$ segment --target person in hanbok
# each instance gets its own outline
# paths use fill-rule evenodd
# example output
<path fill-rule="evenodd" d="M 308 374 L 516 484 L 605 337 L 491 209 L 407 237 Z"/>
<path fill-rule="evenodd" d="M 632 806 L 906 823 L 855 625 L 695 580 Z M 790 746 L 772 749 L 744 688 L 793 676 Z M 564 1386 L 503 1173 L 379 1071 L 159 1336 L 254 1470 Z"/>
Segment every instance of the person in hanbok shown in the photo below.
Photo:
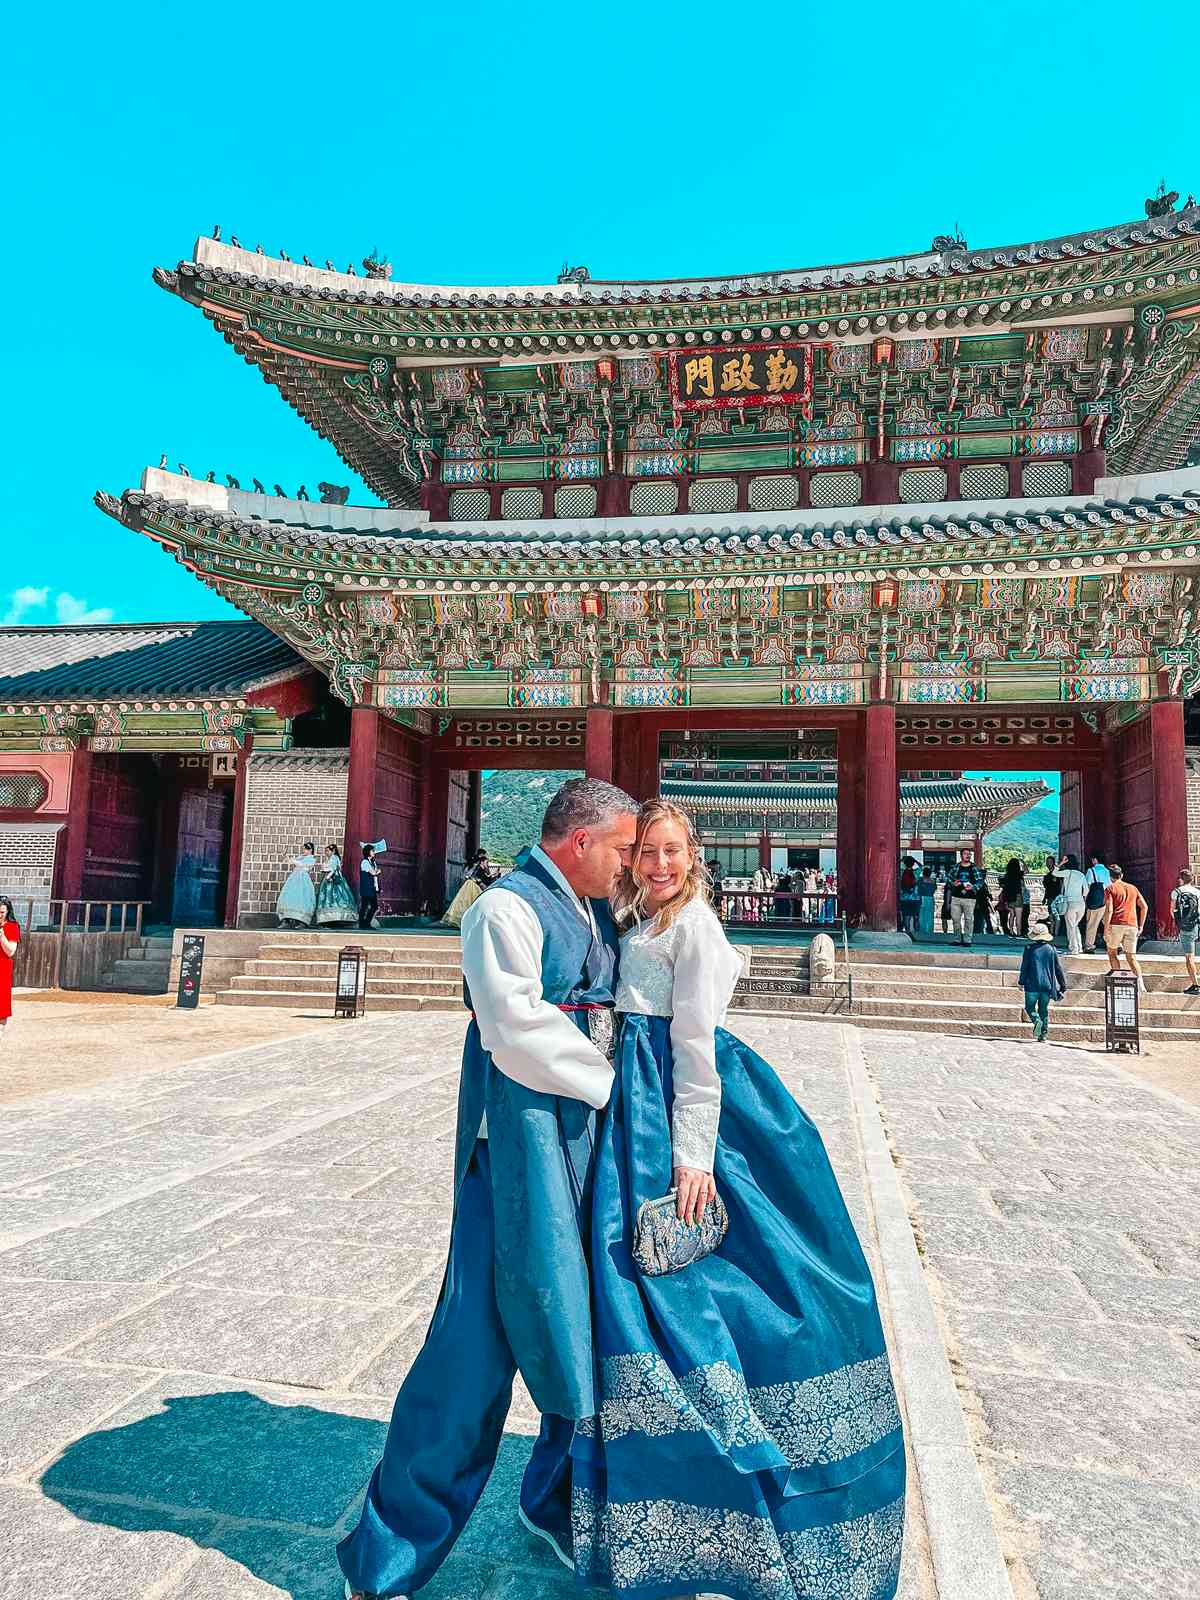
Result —
<path fill-rule="evenodd" d="M 633 860 L 615 906 L 637 920 L 623 937 L 616 1001 L 620 1027 L 615 1084 L 596 1148 L 590 1250 L 597 1403 L 595 1413 L 577 1426 L 572 1449 L 573 1558 L 577 1583 L 606 1587 L 623 1600 L 654 1600 L 712 1592 L 736 1600 L 892 1600 L 899 1580 L 906 1461 L 900 1419 L 871 1275 L 817 1129 L 765 1061 L 722 1026 L 741 964 L 710 907 L 693 825 L 686 813 L 665 800 L 651 800 L 642 808 Z M 640 1206 L 674 1192 L 676 1218 L 694 1225 L 720 1194 L 729 1229 L 713 1252 L 660 1276 L 643 1272 L 632 1249 Z"/>
<path fill-rule="evenodd" d="M 462 927 L 465 998 L 473 1017 L 465 1039 L 456 1136 L 453 1224 L 446 1271 L 432 1323 L 395 1402 L 384 1454 L 370 1481 L 358 1525 L 336 1551 L 349 1596 L 408 1597 L 431 1579 L 463 1530 L 496 1462 L 517 1369 L 544 1419 L 524 1476 L 517 1515 L 571 1565 L 570 1452 L 577 1422 L 596 1413 L 587 1252 L 597 1116 L 613 1089 L 613 1004 L 619 940 L 608 899 L 633 847 L 638 804 L 622 791 L 598 780 L 574 779 L 563 786 L 547 808 L 540 843 L 467 911 Z"/>
<path fill-rule="evenodd" d="M 340 851 L 331 843 L 324 848 L 320 870 L 320 882 L 316 897 L 315 922 L 318 926 L 345 926 L 354 924 L 358 915 L 358 904 L 342 872 Z"/>
<path fill-rule="evenodd" d="M 463 881 L 441 920 L 447 926 L 460 927 L 466 911 L 495 880 L 500 874 L 500 869 L 493 867 L 485 849 L 479 849 L 473 857 Z"/>
<path fill-rule="evenodd" d="M 314 842 L 309 841 L 304 844 L 301 854 L 292 861 L 292 870 L 286 880 L 277 899 L 276 914 L 281 928 L 291 925 L 307 927 L 311 924 L 316 907 L 316 893 L 311 872 L 317 865 Z"/>

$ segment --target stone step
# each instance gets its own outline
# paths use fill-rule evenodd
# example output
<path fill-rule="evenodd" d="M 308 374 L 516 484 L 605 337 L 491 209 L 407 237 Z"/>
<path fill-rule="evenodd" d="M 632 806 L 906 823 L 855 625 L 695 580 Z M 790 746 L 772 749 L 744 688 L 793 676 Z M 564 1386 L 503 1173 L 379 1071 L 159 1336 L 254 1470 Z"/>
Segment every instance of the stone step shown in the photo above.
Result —
<path fill-rule="evenodd" d="M 418 951 L 423 959 L 427 952 L 449 952 L 457 956 L 461 951 L 461 939 L 457 936 L 418 935 L 363 933 L 355 925 L 342 928 L 293 932 L 280 930 L 276 939 L 260 948 L 318 951 L 336 950 L 346 945 L 362 944 L 371 951 Z"/>
<path fill-rule="evenodd" d="M 1019 998 L 1009 1002 L 981 1000 L 928 1001 L 913 1009 L 889 995 L 872 998 L 861 997 L 856 985 L 852 1004 L 843 992 L 828 994 L 793 993 L 765 996 L 760 993 L 734 993 L 732 1009 L 772 1010 L 778 1014 L 837 1011 L 855 1020 L 883 1015 L 910 1020 L 913 1025 L 929 1021 L 947 1031 L 956 1031 L 956 1023 L 981 1021 L 1014 1022 L 1025 1016 Z M 1200 1037 L 1200 1013 L 1148 1005 L 1144 996 L 1140 1013 L 1142 1029 L 1161 1028 L 1174 1036 L 1195 1031 Z M 1104 1028 L 1104 1006 L 1084 1004 L 1073 1007 L 1054 1005 L 1051 1017 L 1069 1017 L 1072 1025 Z"/>
<path fill-rule="evenodd" d="M 874 968 L 863 969 L 853 968 L 852 972 L 854 997 L 894 996 L 898 1004 L 926 1001 L 985 1000 L 1010 1002 L 1019 999 L 1022 992 L 1016 982 L 1016 974 L 1001 973 L 971 974 L 940 970 L 925 977 L 899 979 L 884 975 L 884 969 Z M 1171 1008 L 1185 1011 L 1200 1010 L 1200 997 L 1184 994 L 1184 980 L 1147 979 L 1148 994 L 1142 997 L 1142 1005 L 1170 1003 Z M 1086 1005 L 1104 1008 L 1104 987 L 1102 978 L 1080 981 L 1077 975 L 1068 975 L 1069 986 L 1064 1000 L 1056 1003 L 1069 1006 Z M 845 984 L 845 967 L 840 967 L 837 974 L 838 981 Z M 756 970 L 751 976 L 759 980 L 769 976 Z M 789 981 L 770 974 L 770 981 Z M 807 976 L 802 980 L 795 980 L 807 987 Z"/>
<path fill-rule="evenodd" d="M 904 1033 L 921 1033 L 982 1038 L 1031 1040 L 1031 1029 L 1028 1020 L 1023 1018 L 1020 1022 L 1001 1022 L 982 1020 L 915 1019 L 902 1015 L 860 1015 L 856 1007 L 854 1012 L 796 1012 L 793 1020 L 830 1021 L 845 1021 L 864 1028 L 889 1030 Z M 1051 1013 L 1050 1043 L 1104 1044 L 1104 1026 L 1059 1022 L 1057 1013 Z M 1159 1028 L 1143 1026 L 1140 1034 L 1145 1043 L 1159 1043 L 1200 1041 L 1200 1029 Z M 779 1011 L 748 1007 L 738 1008 L 738 1016 L 778 1017 Z"/>
<path fill-rule="evenodd" d="M 307 977 L 323 981 L 334 982 L 338 963 L 333 960 L 299 959 L 295 960 L 255 958 L 244 963 L 246 975 Z M 368 981 L 373 982 L 378 978 L 387 978 L 421 980 L 461 981 L 461 963 L 441 964 L 414 962 L 388 962 L 378 961 L 368 958 Z"/>
<path fill-rule="evenodd" d="M 364 944 L 370 965 L 417 963 L 432 966 L 458 968 L 461 964 L 461 948 L 456 945 L 446 947 L 448 942 L 417 949 L 407 946 L 382 945 L 371 940 Z M 340 949 L 355 944 L 355 940 L 349 939 L 337 945 L 271 943 L 260 946 L 256 960 L 311 961 L 336 965 Z"/>
<path fill-rule="evenodd" d="M 168 992 L 170 975 L 170 963 L 124 958 L 115 962 L 101 980 L 103 989 L 121 992 L 155 994 Z"/>
<path fill-rule="evenodd" d="M 324 980 L 319 976 L 272 973 L 268 975 L 238 974 L 231 981 L 231 988 L 243 992 L 259 991 L 317 993 L 332 997 L 336 986 L 335 976 L 331 973 Z M 449 998 L 457 997 L 462 1002 L 462 980 L 412 979 L 385 977 L 368 970 L 367 991 L 369 995 L 417 995 L 426 994 Z"/>
<path fill-rule="evenodd" d="M 216 995 L 216 1004 L 235 1006 L 297 1008 L 333 1013 L 333 991 L 224 990 Z M 428 1011 L 462 1013 L 461 998 L 453 1000 L 441 996 L 379 994 L 369 993 L 366 1002 L 367 1013 Z"/>

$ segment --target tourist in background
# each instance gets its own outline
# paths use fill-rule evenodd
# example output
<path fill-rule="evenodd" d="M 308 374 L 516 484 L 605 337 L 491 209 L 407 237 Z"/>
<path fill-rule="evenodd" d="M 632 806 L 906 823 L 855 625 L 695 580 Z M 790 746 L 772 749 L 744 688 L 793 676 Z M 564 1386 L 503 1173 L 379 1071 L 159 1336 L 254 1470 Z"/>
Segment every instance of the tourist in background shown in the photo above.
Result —
<path fill-rule="evenodd" d="M 1104 914 L 1105 890 L 1111 880 L 1109 870 L 1099 855 L 1093 852 L 1089 856 L 1089 866 L 1085 875 L 1087 889 L 1085 899 L 1085 919 L 1083 941 L 1084 950 L 1089 953 L 1095 950 Z"/>
<path fill-rule="evenodd" d="M 480 848 L 475 854 L 468 865 L 465 877 L 442 919 L 443 924 L 457 928 L 461 926 L 462 918 L 468 908 L 500 875 L 500 869 L 492 865 L 486 849 Z"/>
<path fill-rule="evenodd" d="M 824 879 L 824 894 L 822 905 L 821 921 L 826 924 L 832 924 L 836 921 L 837 909 L 837 878 L 833 872 L 827 872 Z"/>
<path fill-rule="evenodd" d="M 920 897 L 915 857 L 906 854 L 902 859 L 902 869 L 899 882 L 899 909 L 901 930 L 912 938 L 916 937 L 920 913 Z"/>
<path fill-rule="evenodd" d="M 1078 859 L 1074 854 L 1067 854 L 1060 865 L 1062 919 L 1065 924 L 1068 944 L 1068 953 L 1081 954 L 1083 950 L 1081 928 L 1086 912 L 1087 883 L 1084 873 L 1080 870 Z"/>
<path fill-rule="evenodd" d="M 926 936 L 934 933 L 935 909 L 938 887 L 934 879 L 932 867 L 924 866 L 918 885 L 919 907 L 918 928 L 921 935 Z"/>
<path fill-rule="evenodd" d="M 6 897 L 0 897 L 0 1031 L 7 1030 L 12 1014 L 12 991 L 15 954 L 20 941 L 20 930 L 11 900 Z"/>
<path fill-rule="evenodd" d="M 320 883 L 316 894 L 315 925 L 320 926 L 352 926 L 355 920 L 357 908 L 353 893 L 342 871 L 341 855 L 336 845 L 329 843 L 322 854 Z"/>
<path fill-rule="evenodd" d="M 1130 969 L 1137 978 L 1139 991 L 1145 992 L 1145 984 L 1137 957 L 1137 945 L 1148 914 L 1147 902 L 1135 886 L 1124 881 L 1122 867 L 1113 864 L 1109 869 L 1111 880 L 1105 891 L 1104 934 L 1110 970 L 1119 971 L 1121 967 L 1120 957 L 1123 952 Z"/>
<path fill-rule="evenodd" d="M 1048 1034 L 1050 1002 L 1063 999 L 1067 988 L 1066 979 L 1048 927 L 1040 923 L 1030 935 L 1030 942 L 1023 953 L 1018 982 L 1024 993 L 1024 1009 L 1031 1022 L 1035 1041 L 1044 1042 Z"/>
<path fill-rule="evenodd" d="M 948 935 L 951 927 L 952 911 L 952 899 L 950 878 L 948 874 L 939 873 L 939 884 L 941 891 L 941 903 L 940 912 L 943 935 Z"/>
<path fill-rule="evenodd" d="M 953 928 L 960 945 L 969 947 L 973 940 L 977 896 L 981 883 L 985 881 L 983 870 L 975 863 L 973 850 L 966 848 L 960 852 L 960 859 L 951 872 L 948 882 Z"/>
<path fill-rule="evenodd" d="M 363 844 L 359 875 L 359 928 L 364 931 L 370 928 L 377 912 L 379 900 L 380 869 L 376 861 L 376 847 L 371 844 Z"/>
<path fill-rule="evenodd" d="M 1022 913 L 1025 903 L 1025 882 L 1022 864 L 1017 858 L 1009 858 L 999 884 L 999 909 L 1001 930 L 1004 934 L 1014 937 L 1022 931 Z"/>
<path fill-rule="evenodd" d="M 992 897 L 985 869 L 982 873 L 982 880 L 976 893 L 974 927 L 974 932 L 990 934 L 996 932 Z"/>
<path fill-rule="evenodd" d="M 724 890 L 725 869 L 720 859 L 716 858 L 711 864 L 709 872 L 715 911 L 719 918 L 724 921 L 726 916 Z"/>
<path fill-rule="evenodd" d="M 793 891 L 793 878 L 789 872 L 785 871 L 778 875 L 775 887 L 774 904 L 774 915 L 777 920 L 790 918 L 791 913 L 791 898 Z"/>
<path fill-rule="evenodd" d="M 276 915 L 281 927 L 292 926 L 307 927 L 311 925 L 316 906 L 316 893 L 311 872 L 318 864 L 313 841 L 307 841 L 303 846 L 301 854 L 292 861 L 292 870 L 283 885 L 276 904 Z"/>
<path fill-rule="evenodd" d="M 1185 962 L 1189 983 L 1184 992 L 1190 995 L 1200 994 L 1200 986 L 1197 982 L 1196 947 L 1200 929 L 1200 892 L 1195 885 L 1192 872 L 1186 868 L 1179 872 L 1177 887 L 1172 891 L 1171 901 L 1172 911 L 1178 932 L 1179 943 Z"/>
<path fill-rule="evenodd" d="M 1044 913 L 1051 931 L 1051 938 L 1058 934 L 1062 909 L 1054 910 L 1055 903 L 1060 897 L 1062 889 L 1062 881 L 1058 873 L 1058 861 L 1056 856 L 1048 855 L 1045 859 L 1046 871 L 1042 880 L 1044 903 Z"/>

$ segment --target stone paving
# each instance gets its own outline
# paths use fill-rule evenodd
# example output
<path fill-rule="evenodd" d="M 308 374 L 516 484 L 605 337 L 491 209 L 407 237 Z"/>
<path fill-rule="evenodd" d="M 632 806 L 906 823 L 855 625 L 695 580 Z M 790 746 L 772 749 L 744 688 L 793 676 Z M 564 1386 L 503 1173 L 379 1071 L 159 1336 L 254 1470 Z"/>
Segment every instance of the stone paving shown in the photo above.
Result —
<path fill-rule="evenodd" d="M 381 1448 L 392 1398 L 421 1340 L 440 1282 L 446 1241 L 461 1018 L 430 1015 L 343 1024 L 319 1040 L 298 1039 L 11 1102 L 0 1113 L 0 1596 L 44 1600 L 87 1594 L 88 1600 L 226 1600 L 284 1594 L 299 1600 L 333 1600 L 342 1593 L 331 1546 L 355 1519 L 362 1490 Z M 564 1600 L 577 1592 L 545 1547 L 522 1532 L 512 1513 L 537 1414 L 519 1388 L 498 1470 L 463 1541 L 421 1600 Z M 822 1128 L 862 1237 L 873 1248 L 854 1117 L 838 1028 L 747 1018 L 743 1034 L 769 1057 Z M 913 1486 L 903 1593 L 905 1600 L 933 1600 L 920 1498 Z"/>
<path fill-rule="evenodd" d="M 857 1036 L 877 1092 L 931 1284 L 944 1316 L 948 1347 L 985 1475 L 1015 1594 L 1049 1600 L 1177 1600 L 1200 1590 L 1200 1109 L 1140 1084 L 1099 1053 L 1074 1049 L 864 1032 Z"/>

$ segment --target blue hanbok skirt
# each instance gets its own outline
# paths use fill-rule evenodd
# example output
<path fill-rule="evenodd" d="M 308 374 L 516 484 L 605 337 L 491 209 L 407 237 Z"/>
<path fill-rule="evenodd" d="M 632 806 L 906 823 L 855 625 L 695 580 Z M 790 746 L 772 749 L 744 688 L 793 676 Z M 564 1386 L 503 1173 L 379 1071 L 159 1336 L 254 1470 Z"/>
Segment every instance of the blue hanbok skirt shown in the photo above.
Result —
<path fill-rule="evenodd" d="M 277 899 L 276 914 L 280 923 L 292 922 L 306 926 L 311 923 L 316 906 L 317 898 L 309 867 L 295 867 L 286 880 Z"/>
<path fill-rule="evenodd" d="M 330 925 L 341 926 L 355 923 L 358 919 L 358 905 L 346 879 L 340 871 L 323 876 L 316 896 L 315 923 L 319 926 Z"/>
<path fill-rule="evenodd" d="M 625 1600 L 655 1600 L 697 1590 L 715 1591 L 732 1600 L 893 1600 L 899 1578 L 906 1465 L 900 1419 L 870 1272 L 818 1132 L 766 1062 L 724 1029 L 716 1033 L 722 1104 L 714 1173 L 729 1215 L 729 1233 L 716 1253 L 671 1275 L 644 1277 L 631 1260 L 631 1237 L 638 1204 L 668 1192 L 672 1177 L 669 1107 L 673 1098 L 669 1019 L 628 1015 L 623 1021 L 614 1093 L 598 1135 L 590 1248 L 598 1414 L 578 1422 L 573 1446 L 572 1512 L 577 1582 L 608 1587 Z"/>

